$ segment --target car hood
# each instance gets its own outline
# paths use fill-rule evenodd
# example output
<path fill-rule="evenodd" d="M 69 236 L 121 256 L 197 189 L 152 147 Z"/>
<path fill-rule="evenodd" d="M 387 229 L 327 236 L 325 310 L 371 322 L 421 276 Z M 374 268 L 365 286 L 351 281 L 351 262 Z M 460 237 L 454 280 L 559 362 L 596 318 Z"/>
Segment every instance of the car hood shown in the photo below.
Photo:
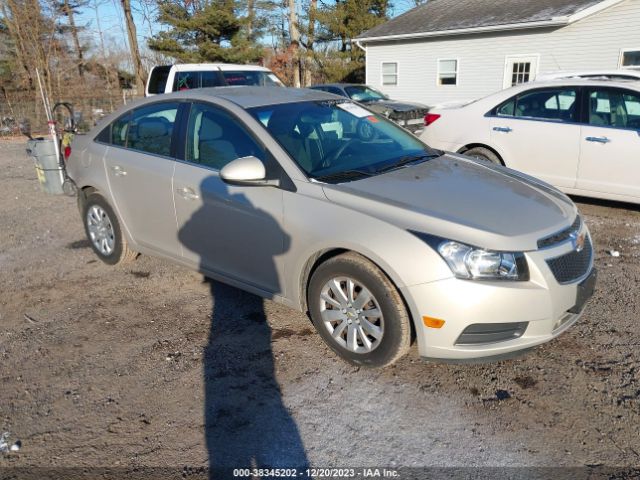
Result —
<path fill-rule="evenodd" d="M 365 103 L 366 106 L 371 109 L 376 111 L 391 110 L 395 112 L 408 112 L 420 109 L 421 110 L 425 110 L 429 108 L 425 105 L 417 103 L 408 103 L 387 99 L 389 100 L 383 100 L 373 101 Z"/>
<path fill-rule="evenodd" d="M 571 225 L 577 213 L 576 207 L 568 197 L 544 182 L 506 168 L 491 165 L 453 154 L 447 154 L 428 161 L 357 181 L 334 185 L 323 185 L 324 193 L 330 201 L 381 219 L 404 229 L 422 232 L 493 250 L 520 251 L 536 250 L 539 239 Z"/>

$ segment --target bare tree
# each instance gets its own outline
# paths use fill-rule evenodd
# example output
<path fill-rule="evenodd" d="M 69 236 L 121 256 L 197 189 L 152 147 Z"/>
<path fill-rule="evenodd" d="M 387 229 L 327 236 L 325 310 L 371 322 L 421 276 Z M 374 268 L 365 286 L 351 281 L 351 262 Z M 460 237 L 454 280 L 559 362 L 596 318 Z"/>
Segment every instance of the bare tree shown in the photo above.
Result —
<path fill-rule="evenodd" d="M 130 0 L 120 0 L 122 8 L 124 13 L 127 30 L 129 45 L 134 72 L 136 86 L 139 94 L 145 91 L 144 90 L 146 81 L 146 74 L 143 66 L 137 39 L 137 32 L 131 9 L 131 4 Z"/>
<path fill-rule="evenodd" d="M 298 27 L 298 22 L 296 8 L 296 0 L 289 0 L 289 30 L 293 62 L 293 86 L 298 88 L 301 86 L 300 63 L 299 49 L 300 45 L 300 35 Z"/>

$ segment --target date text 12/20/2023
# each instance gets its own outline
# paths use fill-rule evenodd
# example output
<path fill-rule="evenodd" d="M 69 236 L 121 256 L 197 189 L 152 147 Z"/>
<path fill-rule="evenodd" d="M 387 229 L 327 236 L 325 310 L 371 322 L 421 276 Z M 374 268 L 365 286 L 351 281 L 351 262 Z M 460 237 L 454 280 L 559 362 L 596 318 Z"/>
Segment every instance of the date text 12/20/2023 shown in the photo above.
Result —
<path fill-rule="evenodd" d="M 304 469 L 288 468 L 249 468 L 245 469 L 234 469 L 233 472 L 234 477 L 243 478 L 299 478 L 297 477 L 319 479 L 328 478 L 399 478 L 399 473 L 397 470 L 385 468 L 308 468 Z"/>

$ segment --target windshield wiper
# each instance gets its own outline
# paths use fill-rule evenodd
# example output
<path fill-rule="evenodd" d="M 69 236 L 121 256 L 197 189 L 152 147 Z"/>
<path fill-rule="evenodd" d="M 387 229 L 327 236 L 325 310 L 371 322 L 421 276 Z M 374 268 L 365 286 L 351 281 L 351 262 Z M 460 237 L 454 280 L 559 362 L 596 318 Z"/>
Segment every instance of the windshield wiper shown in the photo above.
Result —
<path fill-rule="evenodd" d="M 402 157 L 396 162 L 392 164 L 377 170 L 376 169 L 376 173 L 381 173 L 390 171 L 412 163 L 420 163 L 424 161 L 436 158 L 442 155 L 441 153 L 433 153 L 431 154 L 427 154 L 413 155 Z"/>
<path fill-rule="evenodd" d="M 317 180 L 329 183 L 333 182 L 354 180 L 360 178 L 373 176 L 379 172 L 369 172 L 361 170 L 347 170 L 317 177 L 313 177 Z"/>

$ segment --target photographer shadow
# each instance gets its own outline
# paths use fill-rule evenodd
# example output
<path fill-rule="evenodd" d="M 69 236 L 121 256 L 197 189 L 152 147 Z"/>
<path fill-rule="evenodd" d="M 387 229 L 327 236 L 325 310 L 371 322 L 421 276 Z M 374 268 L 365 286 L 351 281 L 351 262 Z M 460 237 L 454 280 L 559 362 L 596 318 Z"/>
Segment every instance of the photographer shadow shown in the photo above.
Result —
<path fill-rule="evenodd" d="M 208 342 L 204 350 L 203 361 L 205 436 L 207 446 L 211 479 L 233 478 L 233 469 L 296 468 L 303 470 L 309 466 L 303 444 L 296 423 L 283 402 L 281 390 L 275 376 L 271 329 L 268 324 L 262 298 L 205 277 L 204 282 L 208 284 L 213 304 Z M 230 255 L 241 250 L 249 257 L 243 260 L 256 262 L 261 283 L 272 285 L 273 293 L 281 292 L 274 257 L 288 250 L 288 235 L 280 229 L 278 222 L 265 211 L 257 208 L 242 194 L 230 194 L 227 187 L 216 177 L 209 177 L 201 183 L 202 205 L 180 229 L 179 238 L 184 247 L 200 257 L 200 272 L 214 271 L 215 255 Z M 234 221 L 250 220 L 264 231 L 275 232 L 282 237 L 281 247 L 265 255 L 263 250 L 257 253 L 243 242 L 260 241 L 260 232 L 256 231 L 252 239 L 238 238 L 235 245 L 221 245 L 225 242 L 223 234 L 216 236 L 216 226 L 219 222 L 221 201 L 230 205 L 229 214 L 238 218 Z M 200 241 L 205 231 L 211 239 L 211 243 Z"/>

